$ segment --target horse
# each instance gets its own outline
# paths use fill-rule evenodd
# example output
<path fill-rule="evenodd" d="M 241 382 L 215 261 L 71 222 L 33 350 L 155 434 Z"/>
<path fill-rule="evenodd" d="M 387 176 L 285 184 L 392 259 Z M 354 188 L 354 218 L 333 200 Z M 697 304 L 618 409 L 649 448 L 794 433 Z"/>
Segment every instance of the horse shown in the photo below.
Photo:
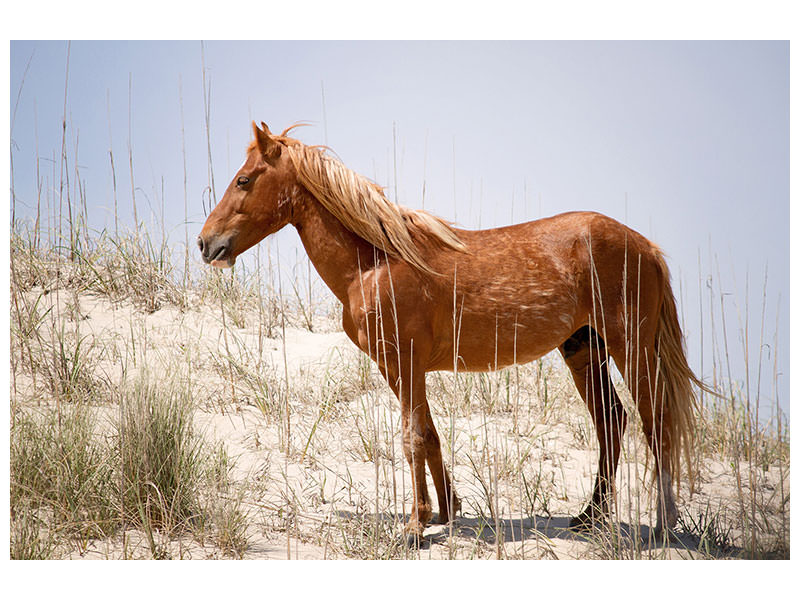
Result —
<path fill-rule="evenodd" d="M 695 427 L 696 398 L 693 385 L 705 388 L 689 367 L 668 268 L 661 250 L 639 233 L 597 212 L 570 212 L 525 223 L 485 230 L 463 230 L 425 211 L 410 209 L 389 201 L 378 185 L 348 168 L 321 146 L 309 146 L 289 136 L 292 126 L 279 135 L 252 122 L 253 134 L 245 161 L 206 220 L 197 240 L 203 261 L 215 267 L 232 267 L 240 254 L 290 223 L 295 227 L 313 266 L 342 306 L 342 328 L 350 340 L 374 361 L 400 404 L 404 454 L 410 469 L 413 494 L 411 512 L 405 528 L 409 540 L 419 542 L 434 515 L 424 473 L 427 464 L 438 498 L 438 523 L 448 523 L 461 508 L 442 456 L 440 442 L 426 397 L 425 373 L 432 371 L 491 371 L 532 361 L 557 347 L 594 422 L 599 443 L 599 462 L 592 495 L 583 511 L 569 521 L 572 529 L 588 528 L 607 516 L 627 415 L 611 380 L 608 361 L 612 358 L 633 397 L 654 462 L 654 478 L 658 490 L 656 534 L 672 530 L 678 516 L 672 485 L 680 485 L 680 458 L 683 453 L 690 478 L 694 470 L 690 455 Z"/>

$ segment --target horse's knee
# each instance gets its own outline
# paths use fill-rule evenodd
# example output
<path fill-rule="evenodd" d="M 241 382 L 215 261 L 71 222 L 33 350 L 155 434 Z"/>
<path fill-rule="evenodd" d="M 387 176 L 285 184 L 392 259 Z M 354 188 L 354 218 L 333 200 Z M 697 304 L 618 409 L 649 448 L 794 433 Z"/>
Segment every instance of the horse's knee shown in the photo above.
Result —
<path fill-rule="evenodd" d="M 412 456 L 420 456 L 424 458 L 427 454 L 427 448 L 429 444 L 426 428 L 410 426 L 403 429 L 403 446 L 406 457 L 411 460 Z"/>

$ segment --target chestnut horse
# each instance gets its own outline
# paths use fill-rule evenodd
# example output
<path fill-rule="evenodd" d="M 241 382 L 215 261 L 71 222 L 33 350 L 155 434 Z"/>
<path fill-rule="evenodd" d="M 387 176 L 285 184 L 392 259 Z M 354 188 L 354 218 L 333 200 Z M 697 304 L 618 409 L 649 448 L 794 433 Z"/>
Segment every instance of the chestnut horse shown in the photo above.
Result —
<path fill-rule="evenodd" d="M 672 490 L 672 477 L 679 477 L 679 459 L 683 449 L 691 476 L 690 448 L 693 436 L 695 397 L 692 384 L 701 385 L 688 366 L 667 266 L 659 249 L 640 234 L 599 213 L 573 212 L 511 226 L 485 230 L 460 230 L 431 214 L 390 203 L 377 185 L 352 171 L 318 147 L 307 146 L 287 135 L 292 128 L 274 136 L 263 122 L 260 127 L 253 123 L 254 136 L 245 160 L 202 229 L 198 242 L 204 261 L 216 267 L 231 267 L 239 254 L 288 224 L 294 225 L 317 272 L 343 306 L 342 327 L 351 340 L 374 360 L 401 405 L 404 454 L 410 467 L 413 490 L 413 508 L 405 531 L 417 541 L 433 515 L 424 472 L 428 464 L 438 498 L 438 522 L 445 523 L 461 508 L 442 458 L 440 442 L 426 398 L 425 372 L 441 370 L 486 371 L 531 361 L 558 347 L 595 424 L 600 448 L 599 465 L 591 500 L 570 526 L 583 528 L 609 512 L 609 490 L 614 481 L 626 415 L 609 375 L 609 358 L 613 358 L 635 400 L 654 461 L 658 489 L 657 532 L 674 527 L 678 515 Z"/>

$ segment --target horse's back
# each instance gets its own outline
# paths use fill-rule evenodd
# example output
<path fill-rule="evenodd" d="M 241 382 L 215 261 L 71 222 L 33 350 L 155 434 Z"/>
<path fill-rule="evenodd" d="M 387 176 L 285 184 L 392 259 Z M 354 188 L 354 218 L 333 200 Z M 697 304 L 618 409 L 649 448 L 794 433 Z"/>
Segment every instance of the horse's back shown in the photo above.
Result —
<path fill-rule="evenodd" d="M 598 294 L 611 303 L 621 298 L 626 279 L 633 279 L 626 271 L 631 263 L 642 269 L 639 256 L 644 256 L 647 272 L 659 250 L 640 234 L 607 216 L 592 212 L 571 212 L 524 223 L 487 230 L 459 230 L 458 235 L 467 247 L 467 253 L 445 253 L 440 259 L 432 258 L 431 262 L 443 275 L 439 284 L 437 330 L 445 331 L 439 351 L 444 368 L 452 368 L 452 353 L 453 323 L 458 323 L 459 353 L 467 370 L 481 370 L 532 360 L 553 349 L 587 321 L 591 312 L 597 309 Z"/>
<path fill-rule="evenodd" d="M 581 241 L 601 240 L 606 243 L 618 243 L 627 239 L 632 241 L 640 249 L 652 247 L 652 243 L 639 233 L 609 216 L 594 211 L 572 211 L 521 223 L 491 229 L 471 230 L 456 229 L 457 233 L 469 249 L 481 250 L 494 245 L 499 241 L 517 243 L 523 245 L 545 241 L 555 247 L 561 247 Z"/>
<path fill-rule="evenodd" d="M 466 283 L 466 278 L 481 278 L 485 286 L 508 287 L 504 282 L 532 276 L 544 283 L 581 285 L 593 270 L 618 268 L 629 257 L 641 255 L 648 261 L 660 255 L 659 249 L 642 235 L 612 218 L 597 212 L 568 212 L 532 221 L 498 228 L 479 230 L 457 230 L 460 239 L 465 243 L 467 253 L 445 252 L 439 260 L 432 258 L 444 275 L 458 271 L 462 282 Z"/>

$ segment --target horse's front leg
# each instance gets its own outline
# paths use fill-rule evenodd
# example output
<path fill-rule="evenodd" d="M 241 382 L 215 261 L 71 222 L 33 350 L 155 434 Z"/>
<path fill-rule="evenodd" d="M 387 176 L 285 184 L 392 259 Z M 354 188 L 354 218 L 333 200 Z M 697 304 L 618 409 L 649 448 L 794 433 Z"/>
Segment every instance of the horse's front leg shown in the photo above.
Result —
<path fill-rule="evenodd" d="M 427 439 L 427 423 L 428 407 L 426 402 L 424 373 L 415 374 L 411 373 L 400 382 L 399 396 L 401 406 L 404 453 L 410 468 L 412 478 L 413 500 L 411 515 L 406 528 L 410 543 L 420 540 L 426 526 L 432 519 L 432 509 L 426 481 L 425 465 L 429 457 L 430 444 Z M 407 381 L 408 385 L 401 385 Z"/>
<path fill-rule="evenodd" d="M 390 386 L 400 402 L 404 454 L 410 467 L 413 498 L 411 513 L 406 529 L 410 544 L 417 544 L 421 541 L 423 532 L 432 517 L 432 509 L 426 481 L 425 466 L 429 458 L 436 459 L 431 454 L 432 442 L 428 426 L 429 413 L 425 393 L 425 383 L 424 372 L 418 360 L 414 360 L 411 356 L 401 356 L 385 365 L 381 365 L 381 370 Z M 437 436 L 435 450 L 439 450 Z M 401 364 L 399 370 L 395 360 Z M 441 465 L 441 455 L 439 451 L 438 456 Z"/>
<path fill-rule="evenodd" d="M 379 369 L 400 403 L 404 454 L 410 467 L 413 498 L 411 513 L 406 529 L 410 543 L 417 544 L 421 541 L 423 532 L 432 517 L 432 510 L 426 482 L 425 469 L 426 461 L 430 465 L 440 501 L 440 509 L 447 519 L 450 493 L 449 478 L 443 468 L 438 436 L 431 420 L 426 398 L 424 360 L 431 346 L 424 335 L 407 336 L 396 333 L 385 336 L 386 332 L 392 332 L 395 325 L 394 320 L 383 323 L 381 310 L 362 310 L 358 320 L 346 314 L 343 320 L 348 335 L 377 363 Z"/>
<path fill-rule="evenodd" d="M 450 477 L 442 459 L 440 439 L 436 430 L 429 410 L 427 410 L 426 426 L 426 436 L 427 464 L 433 479 L 438 499 L 439 513 L 435 523 L 446 524 L 461 510 L 461 504 L 452 486 Z"/>

